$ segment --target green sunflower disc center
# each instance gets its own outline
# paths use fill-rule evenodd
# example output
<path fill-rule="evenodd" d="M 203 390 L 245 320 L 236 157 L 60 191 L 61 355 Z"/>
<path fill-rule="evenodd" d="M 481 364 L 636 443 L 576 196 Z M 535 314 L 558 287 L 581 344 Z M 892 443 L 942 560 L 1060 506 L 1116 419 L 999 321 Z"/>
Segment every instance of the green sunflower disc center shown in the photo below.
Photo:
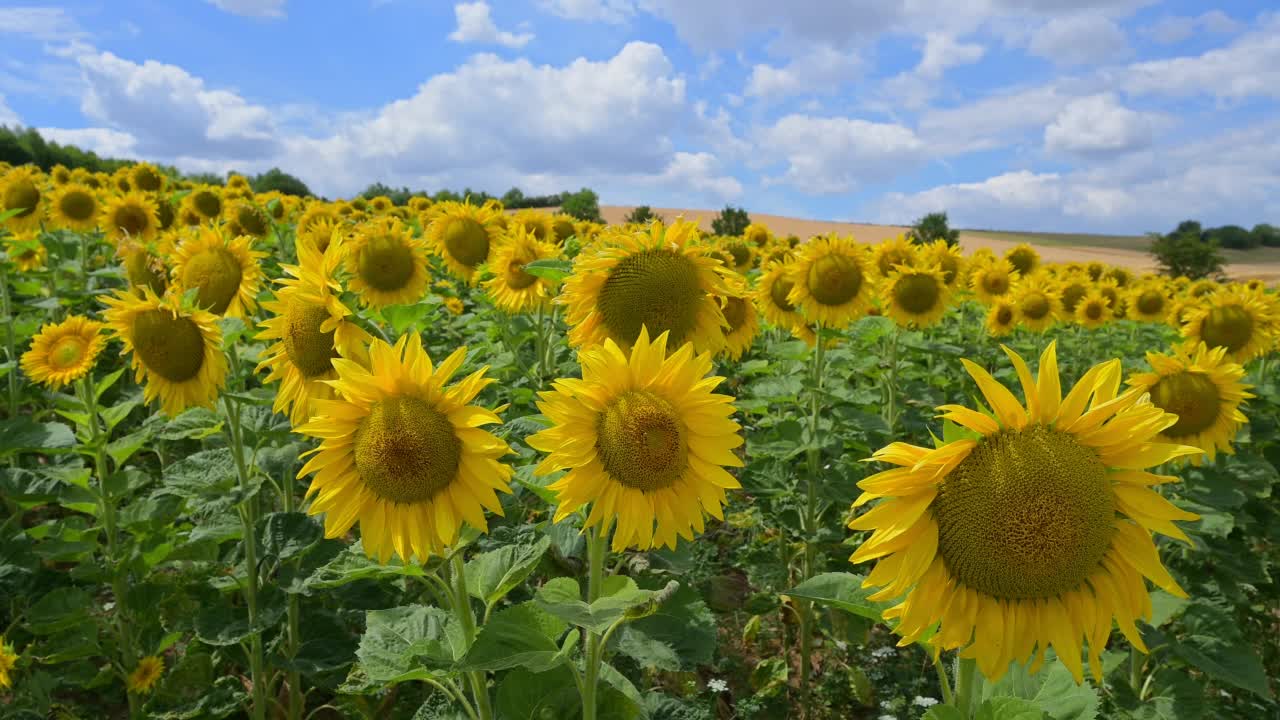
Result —
<path fill-rule="evenodd" d="M 355 466 L 366 486 L 384 500 L 405 504 L 425 502 L 456 480 L 462 456 L 462 444 L 447 416 L 425 400 L 409 396 L 392 396 L 374 404 L 355 432 L 354 443 Z"/>
<path fill-rule="evenodd" d="M 225 312 L 239 291 L 242 278 L 242 269 L 239 261 L 232 252 L 222 247 L 215 247 L 195 253 L 187 262 L 183 272 L 183 283 L 186 288 L 197 288 L 197 304 L 215 314 L 220 315 Z"/>
<path fill-rule="evenodd" d="M 507 267 L 506 278 L 506 283 L 508 287 L 514 290 L 521 290 L 531 286 L 537 282 L 538 278 L 524 270 L 524 265 L 533 260 L 533 258 L 526 255 L 521 255 L 517 254 L 510 262 Z"/>
<path fill-rule="evenodd" d="M 648 391 L 637 390 L 618 396 L 599 416 L 597 423 L 597 448 L 602 465 L 611 477 L 622 484 L 646 492 L 659 490 L 673 485 L 684 474 L 688 463 L 687 432 L 674 406 L 666 400 Z"/>
<path fill-rule="evenodd" d="M 331 360 L 339 356 L 335 344 L 334 331 L 322 332 L 321 325 L 331 317 L 327 310 L 322 306 L 295 299 L 290 301 L 285 314 L 282 341 L 289 360 L 305 377 L 312 378 L 328 374 L 332 367 Z"/>
<path fill-rule="evenodd" d="M 994 597 L 1008 600 L 1055 597 L 1078 587 L 1097 567 L 1109 547 L 1114 530 L 1115 513 L 1107 470 L 1094 451 L 1079 444 L 1070 434 L 1035 425 L 1021 431 L 1005 430 L 984 439 L 945 479 L 931 508 L 939 525 L 939 551 L 949 572 L 967 586 Z"/>
<path fill-rule="evenodd" d="M 1161 378 L 1150 390 L 1151 402 L 1165 411 L 1179 416 L 1178 422 L 1163 432 L 1167 437 L 1178 438 L 1195 435 L 1211 427 L 1217 421 L 1222 397 L 1217 386 L 1209 376 L 1200 372 L 1183 371 Z"/>
<path fill-rule="evenodd" d="M 87 346 L 83 339 L 77 336 L 66 336 L 58 340 L 49 351 L 49 364 L 59 370 L 64 370 L 78 365 L 85 356 Z"/>
<path fill-rule="evenodd" d="M 794 286 L 793 282 L 783 277 L 780 277 L 773 282 L 770 288 L 770 296 L 775 305 L 780 309 L 787 312 L 791 312 L 795 309 L 793 304 L 788 301 L 788 297 Z"/>
<path fill-rule="evenodd" d="M 134 322 L 132 342 L 136 353 L 149 371 L 173 383 L 183 383 L 196 377 L 204 364 L 205 346 L 203 335 L 194 321 L 187 317 L 176 317 L 168 311 L 153 309 L 138 314 Z"/>
<path fill-rule="evenodd" d="M 1201 332 L 1202 339 L 1210 347 L 1226 347 L 1228 351 L 1233 353 L 1244 347 L 1249 341 L 1253 333 L 1254 323 L 1252 314 L 1238 305 L 1228 305 L 1211 309 L 1203 321 Z"/>
<path fill-rule="evenodd" d="M 75 190 L 64 193 L 60 199 L 58 206 L 61 213 L 72 221 L 83 222 L 92 219 L 97 210 L 97 205 L 93 196 L 87 192 Z"/>
<path fill-rule="evenodd" d="M 1164 295 L 1157 291 L 1149 290 L 1141 293 L 1136 303 L 1138 312 L 1144 315 L 1154 315 L 1159 313 L 1163 310 L 1165 302 Z"/>
<path fill-rule="evenodd" d="M 488 234 L 481 223 L 471 218 L 454 218 L 448 221 L 442 233 L 443 243 L 450 256 L 459 263 L 467 267 L 474 267 L 485 261 L 489 255 L 490 245 Z"/>
<path fill-rule="evenodd" d="M 4 198 L 4 210 L 10 210 L 20 208 L 22 209 L 16 217 L 26 217 L 35 211 L 41 199 L 41 192 L 35 184 L 25 179 L 11 184 L 5 189 Z"/>
<path fill-rule="evenodd" d="M 992 270 L 984 274 L 982 278 L 982 285 L 984 290 L 989 294 L 995 296 L 1002 296 L 1008 292 L 1010 285 L 1008 275 L 1004 271 Z"/>
<path fill-rule="evenodd" d="M 748 308 L 746 301 L 741 298 L 733 297 L 728 297 L 722 310 L 731 332 L 743 326 L 747 318 Z"/>
<path fill-rule="evenodd" d="M 830 254 L 814 260 L 809 269 L 808 276 L 809 293 L 820 303 L 829 306 L 838 306 L 843 305 L 856 297 L 863 285 L 863 273 L 857 261 L 853 258 L 838 254 Z"/>
<path fill-rule="evenodd" d="M 911 314 L 922 314 L 934 309 L 938 303 L 941 289 L 937 281 L 933 276 L 924 274 L 912 274 L 902 276 L 895 284 L 893 290 L 894 303 Z"/>
<path fill-rule="evenodd" d="M 359 251 L 357 267 L 360 278 L 368 285 L 376 290 L 388 292 L 399 290 L 407 286 L 414 273 L 415 260 L 412 249 L 401 238 L 391 235 L 377 235 L 370 238 Z"/>
<path fill-rule="evenodd" d="M 693 336 L 696 328 L 699 306 L 705 294 L 701 285 L 697 267 L 691 259 L 676 251 L 661 249 L 643 251 L 621 259 L 612 270 L 600 291 L 598 305 L 604 324 L 614 339 L 628 345 L 638 337 L 642 326 L 647 328 L 651 339 L 669 330 L 668 347 L 677 348 Z"/>

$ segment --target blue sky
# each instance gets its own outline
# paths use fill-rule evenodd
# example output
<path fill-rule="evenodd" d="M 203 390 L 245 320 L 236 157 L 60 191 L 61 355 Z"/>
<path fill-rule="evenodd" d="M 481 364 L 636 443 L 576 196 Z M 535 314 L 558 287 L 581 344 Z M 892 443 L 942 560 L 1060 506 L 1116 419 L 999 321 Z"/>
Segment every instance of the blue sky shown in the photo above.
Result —
<path fill-rule="evenodd" d="M 426 189 L 470 187 L 500 193 L 515 185 L 532 194 L 592 186 L 606 203 L 705 208 L 736 204 L 755 212 L 897 224 L 940 209 L 963 227 L 1134 233 L 1166 229 L 1191 216 L 1210 224 L 1280 222 L 1280 15 L 1273 2 L 1159 2 L 1151 0 L 790 0 L 524 0 L 456 3 L 445 0 L 87 0 L 62 4 L 0 7 L 0 123 L 21 124 L 105 154 L 152 159 L 200 171 L 287 169 L 327 196 L 353 195 L 374 180 Z"/>

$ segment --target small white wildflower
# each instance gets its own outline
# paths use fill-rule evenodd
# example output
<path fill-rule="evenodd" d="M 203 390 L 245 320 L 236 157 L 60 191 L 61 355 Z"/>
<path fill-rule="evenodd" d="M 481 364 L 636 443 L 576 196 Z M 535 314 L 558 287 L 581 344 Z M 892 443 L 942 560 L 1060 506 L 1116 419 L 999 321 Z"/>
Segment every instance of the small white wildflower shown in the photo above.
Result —
<path fill-rule="evenodd" d="M 895 654 L 895 648 L 888 646 L 880 647 L 873 649 L 871 653 L 873 657 L 882 659 L 883 658 L 891 656 Z"/>
<path fill-rule="evenodd" d="M 720 679 L 710 679 L 707 684 L 707 689 L 713 693 L 721 693 L 726 692 L 729 688 L 728 684 L 724 681 Z"/>
<path fill-rule="evenodd" d="M 939 704 L 938 700 L 931 697 L 916 696 L 913 700 L 913 704 L 922 707 L 926 708 Z"/>

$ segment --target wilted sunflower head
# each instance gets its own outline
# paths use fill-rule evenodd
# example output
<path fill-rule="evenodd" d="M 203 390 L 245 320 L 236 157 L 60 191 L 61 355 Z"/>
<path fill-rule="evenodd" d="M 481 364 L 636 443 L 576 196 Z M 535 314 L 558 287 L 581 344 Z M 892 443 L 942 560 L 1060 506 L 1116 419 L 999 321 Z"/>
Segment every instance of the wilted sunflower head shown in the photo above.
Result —
<path fill-rule="evenodd" d="M 0 213 L 16 210 L 20 211 L 5 221 L 5 227 L 15 233 L 25 230 L 38 228 L 45 216 L 45 193 L 42 189 L 46 180 L 35 166 L 23 165 L 9 170 L 0 181 Z"/>
<path fill-rule="evenodd" d="M 1006 252 L 1005 259 L 1023 276 L 1028 275 L 1040 265 L 1040 257 L 1037 251 L 1030 245 L 1026 243 L 1021 243 Z"/>
<path fill-rule="evenodd" d="M 129 170 L 128 175 L 131 186 L 135 189 L 143 192 L 158 193 L 164 188 L 166 178 L 153 164 L 143 162 L 133 165 Z"/>
<path fill-rule="evenodd" d="M 49 214 L 58 226 L 80 231 L 90 230 L 96 227 L 100 210 L 99 203 L 95 192 L 86 185 L 75 182 L 68 182 L 63 184 L 53 192 L 49 208 Z"/>
<path fill-rule="evenodd" d="M 144 243 L 153 242 L 159 230 L 158 208 L 152 197 L 140 192 L 130 192 L 118 196 L 108 202 L 103 209 L 99 223 L 113 242 L 117 243 L 128 240 Z"/>
<path fill-rule="evenodd" d="M 496 243 L 500 229 L 497 219 L 500 214 L 483 207 L 477 207 L 469 203 L 449 201 L 435 204 L 432 209 L 433 219 L 427 230 L 426 237 L 431 251 L 440 257 L 451 272 L 472 285 L 479 279 L 477 269 L 489 259 L 492 246 Z M 543 228 L 543 238 L 548 237 L 549 224 Z M 536 233 L 524 226 L 528 232 L 536 237 Z"/>
<path fill-rule="evenodd" d="M 569 342 L 580 347 L 611 339 L 622 347 L 629 347 L 646 327 L 651 334 L 670 333 L 673 342 L 692 342 L 699 351 L 718 351 L 723 345 L 724 316 L 716 297 L 732 294 L 727 285 L 728 272 L 721 263 L 708 255 L 695 223 L 678 220 L 669 226 L 657 221 L 639 230 L 613 227 L 605 231 L 598 243 L 580 253 L 558 301 L 568 307 L 566 318 L 570 325 Z"/>

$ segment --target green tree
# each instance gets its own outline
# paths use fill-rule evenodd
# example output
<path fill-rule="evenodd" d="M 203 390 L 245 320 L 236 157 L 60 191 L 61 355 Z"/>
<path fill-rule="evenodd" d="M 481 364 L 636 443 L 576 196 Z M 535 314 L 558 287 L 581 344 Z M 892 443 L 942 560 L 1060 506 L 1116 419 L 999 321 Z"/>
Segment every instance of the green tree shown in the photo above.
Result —
<path fill-rule="evenodd" d="M 1267 223 L 1261 223 L 1254 226 L 1251 231 L 1255 244 L 1268 247 L 1280 247 L 1280 229 Z"/>
<path fill-rule="evenodd" d="M 260 193 L 272 191 L 278 191 L 284 194 L 302 197 L 309 197 L 313 195 L 308 187 L 299 179 L 277 168 L 273 168 L 250 179 L 250 185 L 254 191 Z"/>
<path fill-rule="evenodd" d="M 750 223 L 750 219 L 745 209 L 726 205 L 717 218 L 712 220 L 712 230 L 714 235 L 729 236 L 741 236 Z"/>
<path fill-rule="evenodd" d="M 1210 237 L 1204 237 L 1191 226 L 1180 232 L 1176 230 L 1166 235 L 1151 234 L 1152 243 L 1150 252 L 1155 258 L 1163 274 L 1173 277 L 1184 276 L 1194 279 L 1221 275 L 1224 262 L 1217 239 Z"/>
<path fill-rule="evenodd" d="M 927 244 L 939 240 L 944 240 L 950 247 L 959 244 L 959 231 L 949 228 L 946 212 L 934 212 L 924 216 L 915 223 L 910 233 L 910 238 L 913 243 L 920 244 Z"/>
<path fill-rule="evenodd" d="M 625 221 L 629 223 L 646 224 L 655 220 L 661 220 L 662 218 L 653 212 L 650 206 L 642 205 L 635 208 L 626 216 Z"/>
<path fill-rule="evenodd" d="M 1250 249 L 1258 247 L 1260 244 L 1248 230 L 1238 225 L 1227 225 L 1209 229 L 1204 232 L 1205 238 L 1215 240 L 1221 247 L 1232 249 Z"/>
<path fill-rule="evenodd" d="M 561 203 L 561 211 L 580 220 L 603 222 L 600 214 L 597 194 L 588 188 L 584 188 L 576 193 L 566 194 Z"/>

